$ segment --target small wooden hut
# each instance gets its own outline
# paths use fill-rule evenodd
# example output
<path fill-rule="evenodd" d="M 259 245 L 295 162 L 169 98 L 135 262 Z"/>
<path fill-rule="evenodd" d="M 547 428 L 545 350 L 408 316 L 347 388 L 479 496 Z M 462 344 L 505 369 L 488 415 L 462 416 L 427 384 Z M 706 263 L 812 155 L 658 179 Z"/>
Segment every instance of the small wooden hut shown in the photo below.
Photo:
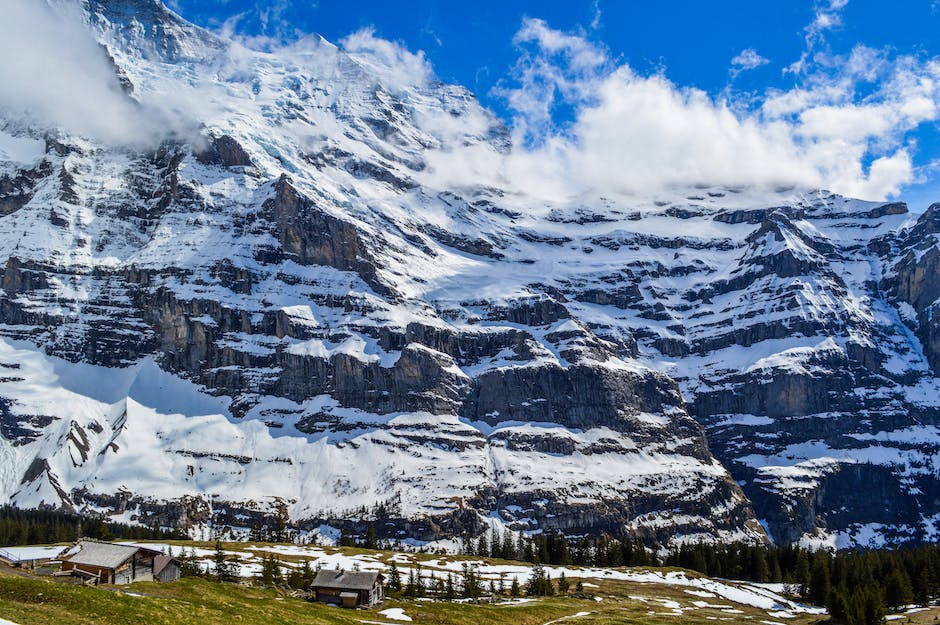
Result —
<path fill-rule="evenodd" d="M 384 578 L 379 572 L 348 571 L 339 570 L 322 570 L 317 573 L 311 587 L 315 594 L 316 601 L 338 605 L 349 608 L 362 607 L 368 607 L 381 603 L 384 599 Z"/>
<path fill-rule="evenodd" d="M 179 561 L 164 555 L 158 551 L 140 546 L 108 543 L 86 540 L 82 540 L 74 550 L 62 557 L 62 570 L 98 583 L 127 584 L 138 581 L 172 581 L 179 578 L 180 566 Z"/>

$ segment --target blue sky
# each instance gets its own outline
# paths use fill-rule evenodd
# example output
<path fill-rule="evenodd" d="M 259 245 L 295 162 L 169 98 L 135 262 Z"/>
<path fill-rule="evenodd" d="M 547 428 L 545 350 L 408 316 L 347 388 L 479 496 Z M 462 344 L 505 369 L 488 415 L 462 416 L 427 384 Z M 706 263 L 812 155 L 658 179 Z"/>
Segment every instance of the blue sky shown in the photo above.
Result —
<path fill-rule="evenodd" d="M 662 77 L 680 94 L 693 87 L 744 117 L 757 115 L 766 127 L 786 117 L 798 144 L 819 140 L 807 137 L 810 120 L 816 129 L 848 126 L 844 138 L 824 130 L 825 147 L 813 146 L 813 163 L 824 181 L 861 195 L 901 196 L 919 210 L 925 202 L 940 200 L 940 143 L 936 110 L 909 115 L 911 103 L 925 99 L 939 107 L 940 88 L 925 88 L 915 97 L 899 98 L 900 84 L 940 79 L 933 62 L 940 53 L 940 2 L 933 0 L 765 0 L 637 2 L 629 0 L 481 0 L 471 3 L 448 3 L 423 0 L 337 2 L 330 0 L 171 0 L 167 3 L 189 20 L 216 30 L 227 29 L 237 36 L 287 41 L 315 32 L 341 45 L 354 32 L 392 41 L 414 53 L 422 53 L 439 78 L 471 88 L 485 105 L 518 130 L 520 139 L 536 144 L 566 131 L 585 109 L 595 106 L 590 92 L 624 67 L 634 77 Z M 768 100 L 783 101 L 777 96 L 813 93 L 800 108 L 769 114 Z M 832 173 L 839 158 L 856 159 L 862 173 Z M 600 58 L 588 69 L 572 63 L 584 50 Z M 850 127 L 870 124 L 873 130 L 861 139 Z M 532 100 L 550 99 L 547 111 L 535 111 Z M 879 159 L 886 159 L 878 171 L 891 172 L 872 176 L 869 167 Z M 865 66 L 879 67 L 867 76 Z M 844 156 L 835 153 L 847 144 Z"/>

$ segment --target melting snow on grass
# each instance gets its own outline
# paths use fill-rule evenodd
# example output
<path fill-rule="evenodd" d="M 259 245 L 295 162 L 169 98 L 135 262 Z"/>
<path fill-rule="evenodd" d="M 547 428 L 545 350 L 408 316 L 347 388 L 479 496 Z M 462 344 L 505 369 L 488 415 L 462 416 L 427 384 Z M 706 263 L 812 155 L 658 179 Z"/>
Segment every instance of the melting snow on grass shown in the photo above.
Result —
<path fill-rule="evenodd" d="M 379 614 L 387 618 L 398 621 L 405 621 L 409 622 L 413 620 L 410 616 L 406 615 L 402 608 L 390 608 L 385 610 L 380 611 Z"/>

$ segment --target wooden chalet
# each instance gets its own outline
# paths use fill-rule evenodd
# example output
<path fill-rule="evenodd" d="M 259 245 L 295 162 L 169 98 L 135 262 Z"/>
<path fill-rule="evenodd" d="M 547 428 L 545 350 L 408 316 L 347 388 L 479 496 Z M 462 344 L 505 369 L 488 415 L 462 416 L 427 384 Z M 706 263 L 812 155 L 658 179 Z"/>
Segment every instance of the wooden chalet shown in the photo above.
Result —
<path fill-rule="evenodd" d="M 63 573 L 70 573 L 74 576 L 83 578 L 93 583 L 127 584 L 138 581 L 174 581 L 180 578 L 181 565 L 179 561 L 164 555 L 158 551 L 138 546 L 82 540 L 77 547 L 61 558 Z"/>
<path fill-rule="evenodd" d="M 342 570 L 324 570 L 318 572 L 311 586 L 311 590 L 315 593 L 315 601 L 339 605 L 347 608 L 368 607 L 381 603 L 384 599 L 384 578 L 379 572 L 346 571 Z"/>

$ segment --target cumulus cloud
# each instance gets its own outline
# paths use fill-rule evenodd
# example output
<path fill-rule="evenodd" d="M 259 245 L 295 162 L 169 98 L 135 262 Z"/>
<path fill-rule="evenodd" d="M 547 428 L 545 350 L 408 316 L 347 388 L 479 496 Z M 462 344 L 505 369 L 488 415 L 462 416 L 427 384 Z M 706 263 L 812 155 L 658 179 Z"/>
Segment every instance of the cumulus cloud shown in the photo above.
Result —
<path fill-rule="evenodd" d="M 77 3 L 59 2 L 53 11 L 47 3 L 34 0 L 0 0 L 3 18 L 0 22 L 0 57 L 6 60 L 0 64 L 0 108 L 29 121 L 45 127 L 58 127 L 67 131 L 113 144 L 140 147 L 151 144 L 169 133 L 184 130 L 184 124 L 179 117 L 157 108 L 140 105 L 122 90 L 116 67 L 104 47 L 100 45 L 86 27 Z"/>
<path fill-rule="evenodd" d="M 521 54 L 514 68 L 514 84 L 498 86 L 493 93 L 504 98 L 516 115 L 514 121 L 517 138 L 527 145 L 540 144 L 550 134 L 557 106 L 562 105 L 578 108 L 589 106 L 596 101 L 596 92 L 604 77 L 612 67 L 606 51 L 580 34 L 566 33 L 550 28 L 544 20 L 526 18 L 513 40 Z"/>
<path fill-rule="evenodd" d="M 810 61 L 818 50 L 825 47 L 825 36 L 828 31 L 842 26 L 842 11 L 848 4 L 850 0 L 817 0 L 815 6 L 813 20 L 804 28 L 805 48 L 799 59 L 786 68 L 788 72 L 798 74 L 804 72 L 808 67 Z"/>
<path fill-rule="evenodd" d="M 3 0 L 3 18 L 0 22 L 0 55 L 5 61 L 0 64 L 0 106 L 35 117 L 42 121 L 65 126 L 83 133 L 112 139 L 116 136 L 124 136 L 132 131 L 137 113 L 133 102 L 123 94 L 116 74 L 108 65 L 104 51 L 81 26 L 81 16 L 63 7 L 61 13 L 53 13 L 44 3 L 27 0 Z"/>
<path fill-rule="evenodd" d="M 525 18 L 513 40 L 520 54 L 510 76 L 494 90 L 511 112 L 512 151 L 498 152 L 476 142 L 428 156 L 437 184 L 470 185 L 491 184 L 545 198 L 654 192 L 665 187 L 695 184 L 739 186 L 826 188 L 851 196 L 878 199 L 896 195 L 918 179 L 912 131 L 940 119 L 940 61 L 858 46 L 841 57 L 823 47 L 823 33 L 839 26 L 847 0 L 829 0 L 818 5 L 806 32 L 808 52 L 793 88 L 739 96 L 727 90 L 717 96 L 672 83 L 663 72 L 644 76 L 614 57 L 584 31 L 560 32 L 541 19 Z M 341 47 L 393 91 L 433 87 L 437 78 L 424 52 L 411 52 L 401 44 L 383 39 L 368 27 L 343 39 Z M 427 129 L 439 137 L 487 136 L 491 116 L 453 117 L 446 115 L 422 120 Z M 745 71 L 768 63 L 755 49 L 745 49 L 732 60 L 733 71 Z"/>
<path fill-rule="evenodd" d="M 521 58 L 514 72 L 515 83 L 499 90 L 514 113 L 515 163 L 503 165 L 518 180 L 533 179 L 532 188 L 573 194 L 635 192 L 682 184 L 695 184 L 824 187 L 852 196 L 878 199 L 894 195 L 917 178 L 911 133 L 922 125 L 940 120 L 940 60 L 891 55 L 859 45 L 846 57 L 817 53 L 793 89 L 770 91 L 739 103 L 730 95 L 715 97 L 699 90 L 675 85 L 662 74 L 643 76 L 624 64 L 617 64 L 604 49 L 578 33 L 558 32 L 539 20 L 525 20 L 516 38 Z M 831 27 L 846 0 L 832 0 L 817 15 L 817 28 Z M 573 120 L 557 125 L 554 113 L 558 105 L 574 107 Z M 526 162 L 545 172 L 546 182 L 517 171 Z M 740 55 L 740 67 L 762 63 L 757 53 Z"/>
<path fill-rule="evenodd" d="M 493 116 L 468 105 L 462 116 L 426 114 L 421 123 L 447 147 L 429 156 L 430 169 L 442 184 L 492 184 L 545 198 L 655 191 L 669 186 L 690 184 L 823 187 L 849 195 L 876 199 L 896 195 L 922 174 L 914 164 L 918 150 L 912 132 L 940 119 L 940 60 L 857 46 L 841 57 L 821 46 L 821 33 L 838 25 L 847 0 L 831 0 L 819 5 L 807 33 L 807 55 L 792 88 L 737 97 L 728 90 L 717 96 L 672 83 L 663 72 L 645 76 L 617 59 L 584 31 L 562 32 L 537 19 L 525 19 L 513 40 L 520 53 L 510 78 L 494 90 L 509 106 L 514 148 L 496 150 L 477 141 L 450 138 L 493 136 Z M 173 93 L 170 103 L 149 92 L 140 105 L 121 91 L 113 66 L 77 16 L 57 17 L 33 0 L 2 0 L 5 19 L 0 25 L 0 55 L 18 62 L 0 64 L 0 107 L 28 113 L 41 122 L 117 143 L 143 142 L 166 132 L 180 107 L 192 109 L 201 120 L 211 117 L 212 93 Z M 392 91 L 406 94 L 416 88 L 435 88 L 437 79 L 425 55 L 377 36 L 372 29 L 363 29 L 342 40 L 343 49 Z M 767 63 L 754 49 L 745 49 L 732 60 L 734 70 L 741 71 Z"/>
<path fill-rule="evenodd" d="M 732 68 L 731 75 L 736 76 L 743 71 L 751 70 L 769 63 L 769 60 L 760 55 L 757 51 L 752 48 L 748 48 L 743 50 L 731 60 Z"/>
<path fill-rule="evenodd" d="M 374 28 L 368 27 L 353 33 L 341 40 L 342 48 L 355 59 L 368 67 L 381 78 L 386 87 L 399 92 L 427 84 L 434 76 L 433 70 L 423 51 L 412 53 L 403 45 L 376 36 Z"/>

